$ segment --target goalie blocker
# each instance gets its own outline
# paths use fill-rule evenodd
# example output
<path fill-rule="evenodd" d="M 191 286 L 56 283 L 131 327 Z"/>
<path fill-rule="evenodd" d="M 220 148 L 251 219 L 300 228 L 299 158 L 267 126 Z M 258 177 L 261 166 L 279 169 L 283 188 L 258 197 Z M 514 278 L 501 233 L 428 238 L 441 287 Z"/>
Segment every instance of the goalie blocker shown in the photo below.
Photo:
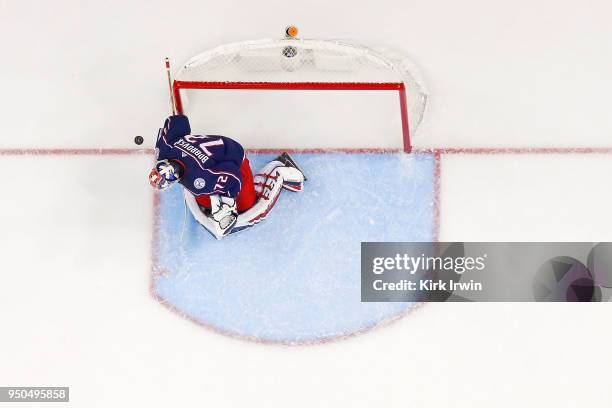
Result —
<path fill-rule="evenodd" d="M 227 137 L 216 135 L 192 135 L 187 117 L 183 115 L 174 115 L 165 120 L 164 127 L 159 131 L 156 146 L 157 164 L 148 177 L 152 186 L 160 190 L 165 189 L 176 183 L 183 185 L 186 204 L 197 221 L 218 239 L 230 234 L 255 225 L 266 217 L 276 202 L 282 190 L 301 191 L 305 180 L 304 175 L 295 162 L 286 152 L 267 164 L 253 177 L 248 159 L 241 144 Z"/>

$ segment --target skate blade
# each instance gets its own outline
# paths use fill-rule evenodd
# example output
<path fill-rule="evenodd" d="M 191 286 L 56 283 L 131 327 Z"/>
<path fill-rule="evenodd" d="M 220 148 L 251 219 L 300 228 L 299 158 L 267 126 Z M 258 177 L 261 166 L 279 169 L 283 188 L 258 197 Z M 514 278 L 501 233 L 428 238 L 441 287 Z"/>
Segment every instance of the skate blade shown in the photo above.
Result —
<path fill-rule="evenodd" d="M 287 152 L 283 152 L 281 156 L 282 157 L 291 163 L 291 165 L 301 172 L 304 177 L 304 181 L 307 181 L 308 179 L 306 175 L 302 169 L 297 164 L 297 163 Z"/>

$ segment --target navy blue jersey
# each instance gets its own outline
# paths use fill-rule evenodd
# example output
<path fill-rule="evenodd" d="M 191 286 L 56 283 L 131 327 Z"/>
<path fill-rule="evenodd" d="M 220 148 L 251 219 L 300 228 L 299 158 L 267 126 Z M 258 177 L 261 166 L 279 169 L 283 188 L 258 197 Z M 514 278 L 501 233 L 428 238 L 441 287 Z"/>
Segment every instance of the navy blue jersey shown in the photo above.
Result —
<path fill-rule="evenodd" d="M 178 162 L 183 167 L 183 173 L 179 182 L 194 195 L 208 195 L 217 194 L 236 198 L 241 189 L 243 181 L 240 168 L 245 157 L 244 149 L 239 143 L 227 137 L 214 135 L 192 135 L 188 119 L 185 115 L 174 115 L 166 119 L 163 128 L 159 130 L 156 146 L 157 161 L 166 159 Z"/>

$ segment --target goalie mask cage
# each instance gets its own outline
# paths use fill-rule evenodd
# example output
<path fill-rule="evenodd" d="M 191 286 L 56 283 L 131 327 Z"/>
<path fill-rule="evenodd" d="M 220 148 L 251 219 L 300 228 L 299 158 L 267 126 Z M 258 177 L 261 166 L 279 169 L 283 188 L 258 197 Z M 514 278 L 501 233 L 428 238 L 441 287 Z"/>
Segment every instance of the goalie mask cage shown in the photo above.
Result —
<path fill-rule="evenodd" d="M 400 136 L 396 146 L 387 145 L 382 148 L 398 148 L 408 152 L 412 149 L 411 137 L 422 120 L 427 100 L 425 87 L 415 67 L 410 61 L 394 51 L 375 49 L 356 44 L 333 40 L 287 39 L 249 41 L 221 46 L 193 57 L 179 69 L 173 82 L 174 101 L 178 112 L 188 114 L 192 118 L 196 111 L 204 112 L 224 102 L 222 98 L 214 97 L 198 108 L 193 105 L 198 93 L 208 90 L 249 91 L 320 91 L 324 93 L 316 104 L 321 112 L 328 110 L 329 91 L 366 91 L 371 105 L 371 111 L 355 112 L 355 116 L 370 116 L 362 112 L 374 112 L 379 104 L 370 92 L 383 91 L 395 93 L 393 113 L 397 118 Z M 276 117 L 260 118 L 259 123 L 278 120 L 285 115 L 303 109 L 302 102 L 291 101 L 289 106 L 277 108 Z M 243 114 L 261 104 L 247 97 L 239 110 L 225 119 L 228 123 L 243 120 Z M 354 93 L 347 95 L 346 105 L 353 105 L 357 100 Z M 311 115 L 298 125 L 307 125 L 319 119 Z M 293 135 L 293 126 L 284 124 L 281 131 Z M 255 123 L 248 126 L 255 132 L 259 126 Z M 337 121 L 344 124 L 353 120 L 343 118 Z M 315 147 L 304 143 L 298 143 L 302 148 Z M 339 109 L 346 112 L 353 106 Z M 371 147 L 357 144 L 350 147 Z M 228 134 L 242 140 L 240 135 Z M 343 148 L 332 144 L 332 148 Z"/>

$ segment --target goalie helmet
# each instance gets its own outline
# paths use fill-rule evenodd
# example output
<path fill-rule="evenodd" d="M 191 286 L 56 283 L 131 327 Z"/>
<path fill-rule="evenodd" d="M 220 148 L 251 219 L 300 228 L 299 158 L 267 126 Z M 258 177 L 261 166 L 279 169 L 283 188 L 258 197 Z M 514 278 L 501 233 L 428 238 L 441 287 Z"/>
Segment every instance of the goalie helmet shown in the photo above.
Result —
<path fill-rule="evenodd" d="M 162 160 L 157 162 L 155 166 L 151 171 L 149 175 L 149 181 L 152 187 L 159 190 L 164 190 L 180 180 L 181 172 L 181 168 L 179 164 L 173 161 L 166 160 Z"/>

